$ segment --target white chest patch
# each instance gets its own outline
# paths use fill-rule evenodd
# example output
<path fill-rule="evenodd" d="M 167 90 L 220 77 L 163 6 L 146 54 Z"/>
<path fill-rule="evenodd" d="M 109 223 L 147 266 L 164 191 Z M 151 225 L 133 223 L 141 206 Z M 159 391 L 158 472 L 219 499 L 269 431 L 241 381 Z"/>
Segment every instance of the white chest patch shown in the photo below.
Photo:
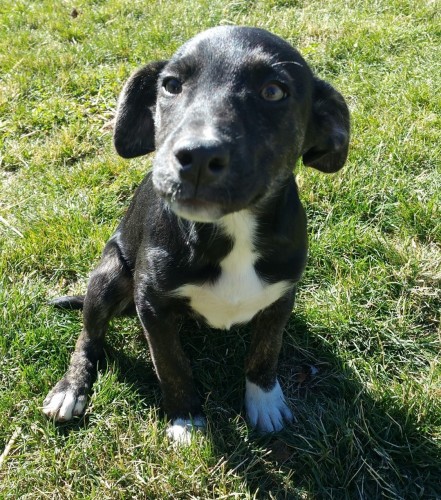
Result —
<path fill-rule="evenodd" d="M 234 244 L 233 249 L 220 264 L 221 273 L 216 282 L 199 285 L 187 284 L 177 289 L 175 293 L 182 297 L 189 298 L 191 307 L 198 313 L 203 316 L 210 325 L 216 328 L 228 329 L 234 324 L 247 322 L 253 318 L 255 314 L 269 306 L 283 295 L 292 285 L 287 281 L 270 284 L 265 283 L 256 273 L 254 266 L 259 257 L 255 251 L 253 242 L 256 228 L 256 222 L 254 216 L 244 209 L 243 211 L 224 216 L 218 223 L 227 234 L 232 237 Z"/>

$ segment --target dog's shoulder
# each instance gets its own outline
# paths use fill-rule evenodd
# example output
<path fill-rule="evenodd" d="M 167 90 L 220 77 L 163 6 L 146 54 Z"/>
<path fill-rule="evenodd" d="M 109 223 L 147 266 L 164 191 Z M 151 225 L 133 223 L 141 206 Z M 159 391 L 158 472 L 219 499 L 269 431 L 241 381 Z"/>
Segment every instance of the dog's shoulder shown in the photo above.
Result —
<path fill-rule="evenodd" d="M 306 215 L 299 196 L 297 184 L 294 176 L 292 176 L 278 195 L 267 200 L 263 210 L 257 210 L 258 227 L 255 239 L 256 248 L 260 256 L 255 265 L 257 273 L 267 282 L 271 283 L 287 279 L 295 282 L 299 281 L 306 264 L 308 241 L 307 234 Z"/>

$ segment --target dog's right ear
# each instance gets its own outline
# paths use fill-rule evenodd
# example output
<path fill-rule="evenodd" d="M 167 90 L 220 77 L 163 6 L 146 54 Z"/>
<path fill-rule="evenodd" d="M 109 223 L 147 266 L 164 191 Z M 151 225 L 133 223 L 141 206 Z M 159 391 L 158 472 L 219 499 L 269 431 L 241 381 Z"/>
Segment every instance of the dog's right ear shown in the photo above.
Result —
<path fill-rule="evenodd" d="M 114 143 L 117 153 L 124 158 L 131 158 L 149 153 L 155 150 L 154 131 L 154 117 L 157 93 L 157 81 L 159 74 L 167 63 L 167 61 L 157 61 L 144 66 L 132 74 L 124 86 L 119 98 L 118 102 L 114 132 Z"/>

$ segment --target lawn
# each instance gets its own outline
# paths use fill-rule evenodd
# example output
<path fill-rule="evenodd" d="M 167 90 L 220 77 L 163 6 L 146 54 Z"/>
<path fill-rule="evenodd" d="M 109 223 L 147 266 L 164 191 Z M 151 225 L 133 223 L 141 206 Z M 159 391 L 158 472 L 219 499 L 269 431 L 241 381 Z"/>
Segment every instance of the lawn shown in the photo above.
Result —
<path fill-rule="evenodd" d="M 441 244 L 441 10 L 436 1 L 376 0 L 371 2 L 335 0 L 214 0 L 171 2 L 147 0 L 92 0 L 64 1 L 0 0 L 0 498 L 107 499 L 205 499 L 214 498 L 388 499 L 441 498 L 441 370 L 440 366 Z M 296 171 L 309 222 L 310 258 L 286 332 L 279 377 L 297 420 L 277 436 L 258 437 L 245 425 L 243 403 L 243 360 L 248 344 L 247 327 L 221 332 L 183 323 L 181 333 L 205 402 L 209 430 L 188 447 L 176 448 L 167 441 L 159 389 L 139 324 L 133 317 L 114 320 L 107 339 L 107 361 L 100 371 L 85 416 L 70 423 L 55 425 L 40 413 L 44 396 L 65 370 L 82 323 L 78 312 L 60 312 L 47 305 L 48 300 L 61 294 L 85 292 L 88 274 L 150 165 L 151 157 L 128 161 L 119 158 L 113 150 L 110 126 L 118 94 L 128 74 L 145 62 L 169 57 L 182 42 L 205 28 L 220 24 L 244 24 L 267 28 L 296 45 L 319 76 L 333 84 L 346 98 L 352 113 L 351 151 L 346 167 L 335 175 L 325 175 L 297 164 Z"/>

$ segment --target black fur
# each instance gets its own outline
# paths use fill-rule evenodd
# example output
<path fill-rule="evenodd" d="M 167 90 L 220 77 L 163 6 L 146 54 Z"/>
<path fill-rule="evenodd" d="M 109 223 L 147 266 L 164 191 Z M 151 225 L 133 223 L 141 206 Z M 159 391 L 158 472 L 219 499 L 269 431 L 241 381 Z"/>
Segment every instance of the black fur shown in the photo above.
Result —
<path fill-rule="evenodd" d="M 268 392 L 276 385 L 276 369 L 283 329 L 293 306 L 295 286 L 304 270 L 307 252 L 306 222 L 292 170 L 297 160 L 302 157 L 305 164 L 326 172 L 335 172 L 345 164 L 349 138 L 349 112 L 342 96 L 328 84 L 314 77 L 300 54 L 283 40 L 261 29 L 238 27 L 221 27 L 204 32 L 182 46 L 170 60 L 151 63 L 137 71 L 126 83 L 119 100 L 114 139 L 117 152 L 125 157 L 134 157 L 156 150 L 153 168 L 138 188 L 129 209 L 104 250 L 101 263 L 92 274 L 84 302 L 84 328 L 66 375 L 45 400 L 46 413 L 61 420 L 70 417 L 51 405 L 59 391 L 87 394 L 109 319 L 116 314 L 136 309 L 147 337 L 164 396 L 164 406 L 169 417 L 198 416 L 202 410 L 188 361 L 179 342 L 178 325 L 184 315 L 195 315 L 188 298 L 176 296 L 175 291 L 185 284 L 217 283 L 222 273 L 221 265 L 236 243 L 219 223 L 225 215 L 244 210 L 253 215 L 256 226 L 253 244 L 258 259 L 254 264 L 255 273 L 267 284 L 290 283 L 286 293 L 252 318 L 252 340 L 245 371 L 249 381 Z M 77 296 L 71 299 L 63 297 L 52 302 L 61 307 L 80 308 L 84 298 Z M 263 431 L 269 426 L 257 424 Z"/>

